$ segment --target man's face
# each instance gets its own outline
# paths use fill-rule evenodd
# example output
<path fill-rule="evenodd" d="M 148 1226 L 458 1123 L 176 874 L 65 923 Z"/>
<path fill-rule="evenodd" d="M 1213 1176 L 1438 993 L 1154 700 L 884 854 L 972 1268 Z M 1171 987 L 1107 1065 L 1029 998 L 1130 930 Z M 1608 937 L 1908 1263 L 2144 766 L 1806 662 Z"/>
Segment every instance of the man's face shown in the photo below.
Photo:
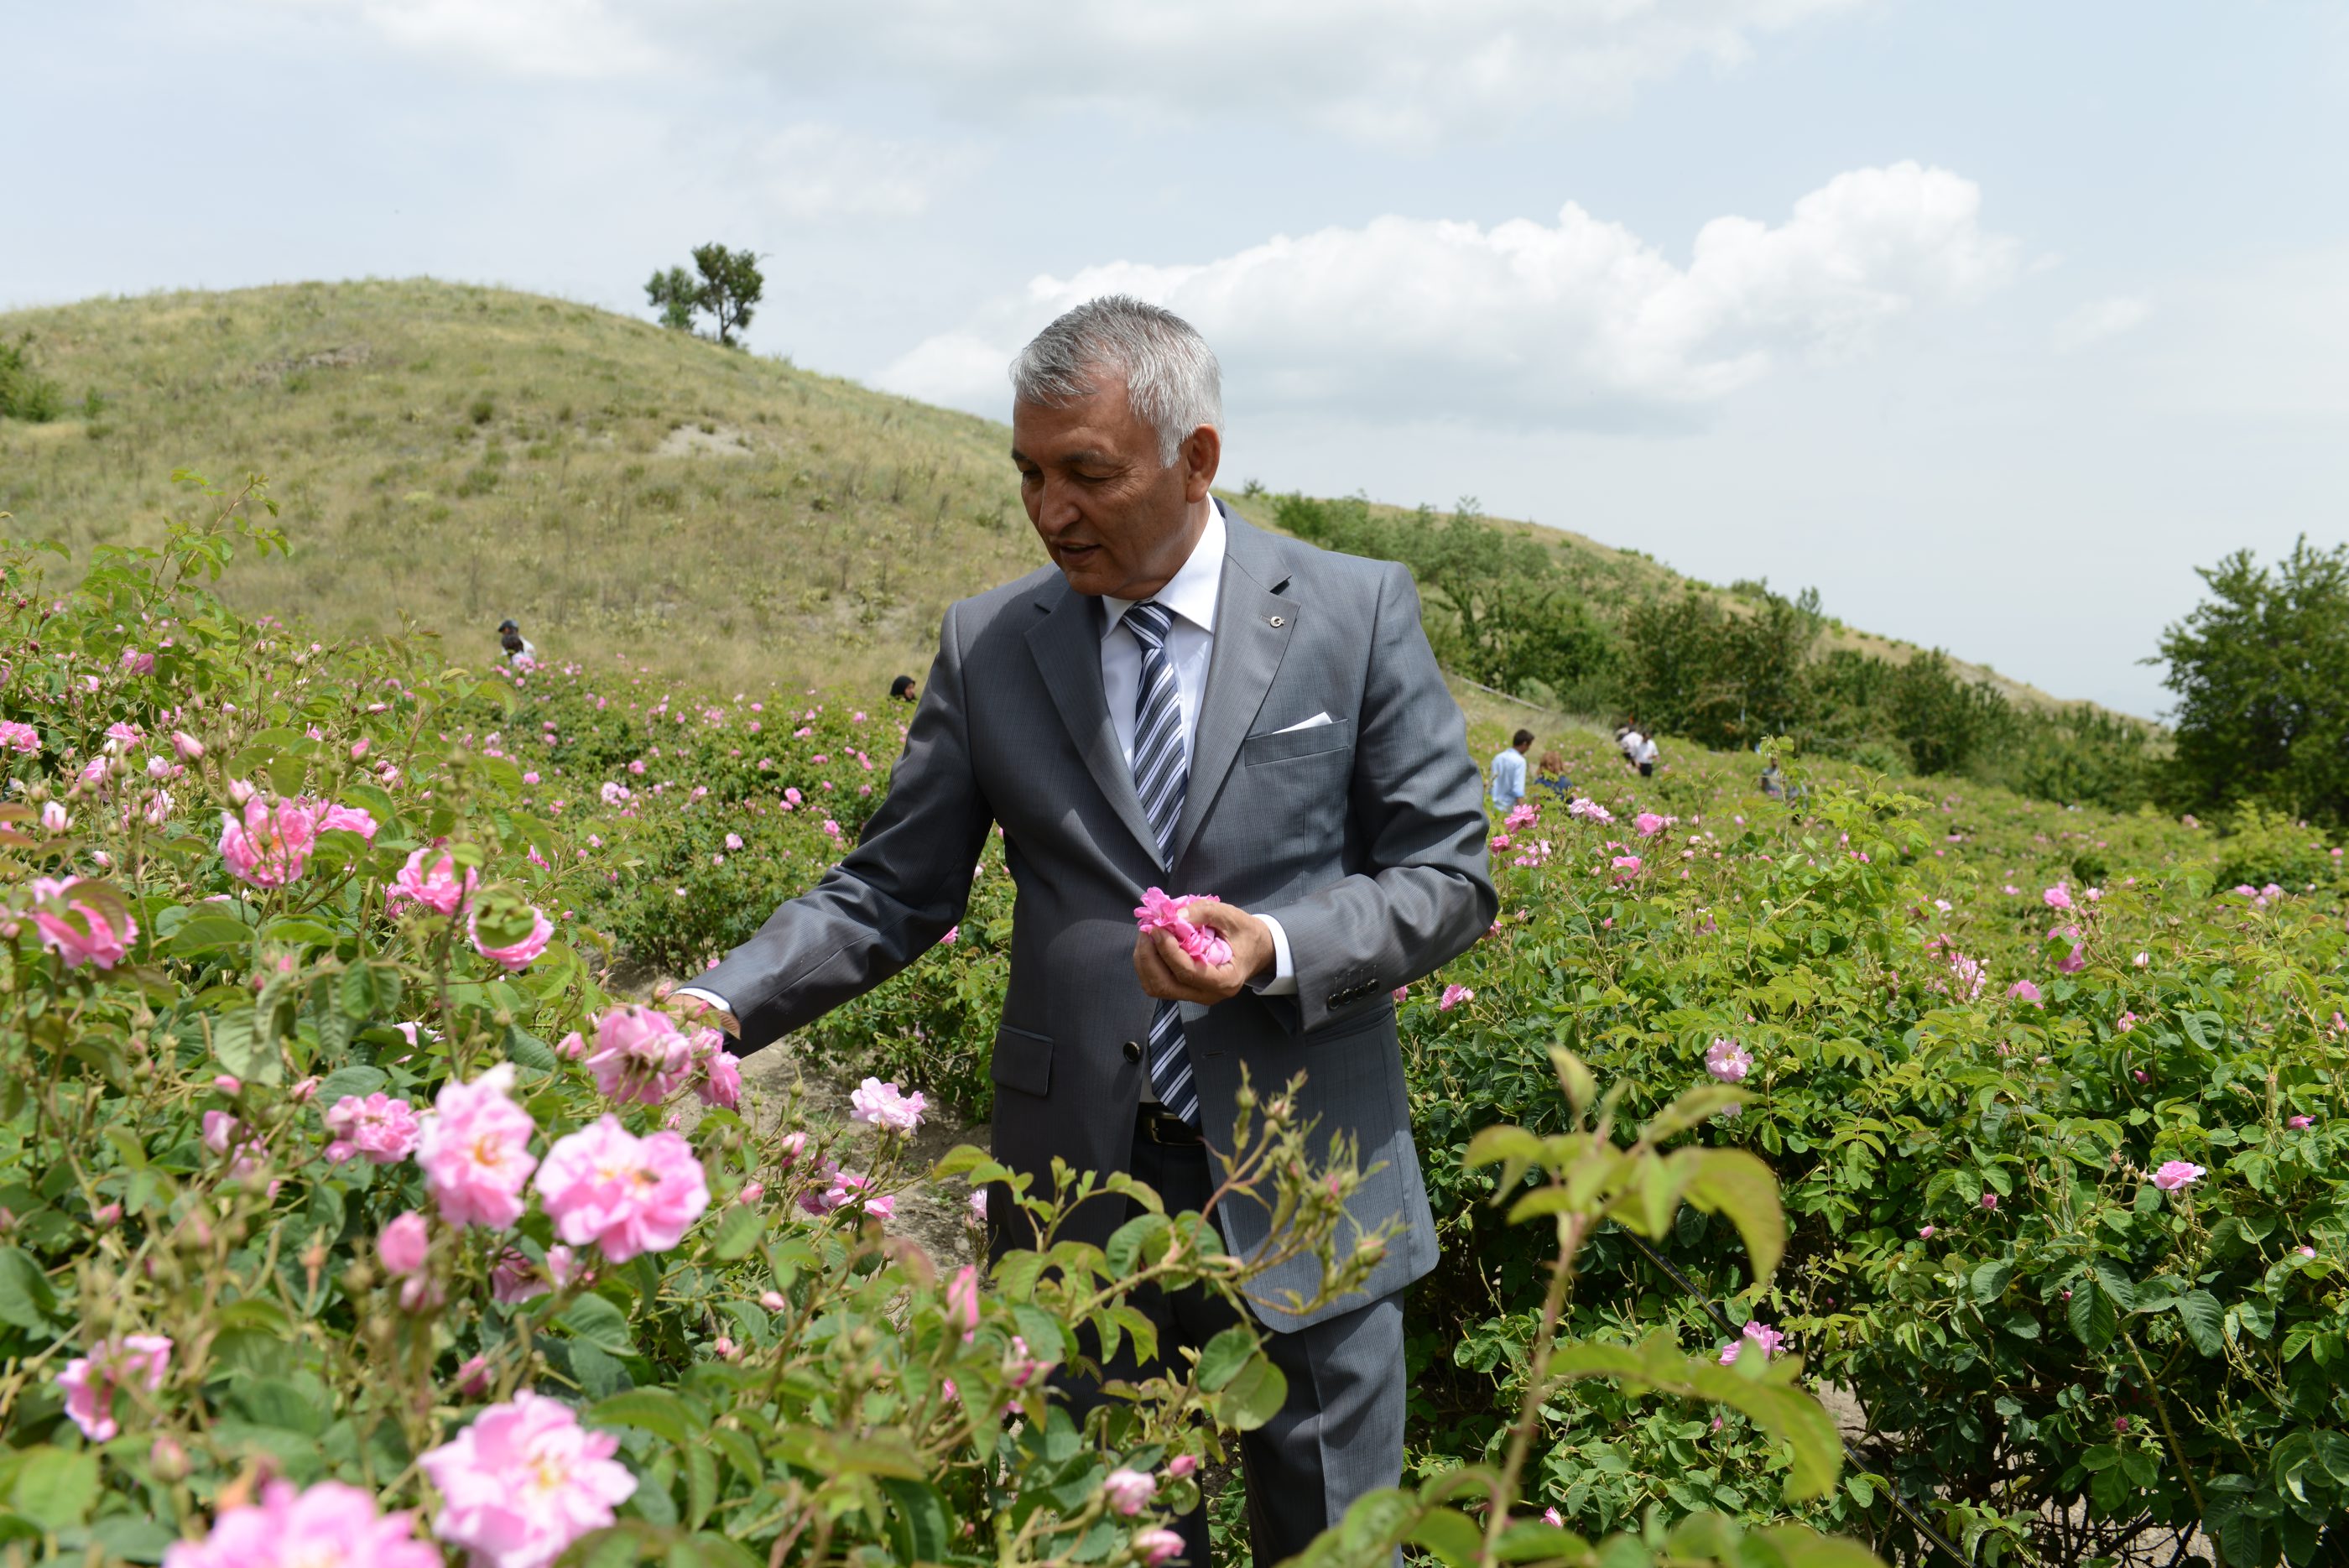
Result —
<path fill-rule="evenodd" d="M 1157 432 L 1131 410 L 1123 379 L 1115 379 L 1090 397 L 1056 408 L 1022 401 L 1014 405 L 1012 457 L 1021 474 L 1022 502 L 1048 552 L 1076 592 L 1139 601 L 1158 591 L 1187 558 L 1206 521 L 1204 511 L 1194 517 L 1195 504 L 1206 499 L 1219 456 L 1217 433 L 1206 426 L 1193 433 L 1171 465 L 1160 463 Z"/>

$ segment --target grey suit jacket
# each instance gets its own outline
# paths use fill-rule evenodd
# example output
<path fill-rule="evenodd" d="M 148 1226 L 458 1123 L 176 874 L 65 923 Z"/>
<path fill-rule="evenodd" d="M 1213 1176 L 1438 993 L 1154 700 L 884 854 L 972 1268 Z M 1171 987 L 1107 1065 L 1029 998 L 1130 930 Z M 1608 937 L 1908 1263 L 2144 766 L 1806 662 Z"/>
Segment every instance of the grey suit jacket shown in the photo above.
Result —
<path fill-rule="evenodd" d="M 1127 1168 L 1145 1071 L 1142 1051 L 1154 1005 L 1133 972 L 1133 909 L 1144 886 L 1208 895 L 1280 920 L 1291 944 L 1298 994 L 1183 1007 L 1209 1142 L 1227 1146 L 1242 1066 L 1266 1093 L 1303 1071 L 1302 1116 L 1355 1138 L 1367 1178 L 1349 1212 L 1366 1230 L 1400 1215 L 1404 1226 L 1369 1287 L 1373 1297 L 1400 1288 L 1434 1266 L 1436 1240 L 1413 1147 L 1391 991 L 1462 953 L 1494 919 L 1480 777 L 1421 624 L 1414 585 L 1402 566 L 1323 551 L 1259 531 L 1226 512 L 1227 545 L 1213 648 L 1171 870 L 1164 867 L 1106 710 L 1100 667 L 1101 607 L 1050 567 L 953 606 L 885 801 L 849 857 L 697 982 L 728 1000 L 742 1023 L 741 1049 L 756 1049 L 885 980 L 926 951 L 960 918 L 987 831 L 999 823 L 1017 893 L 1010 978 L 992 1059 L 995 1157 L 1048 1181 L 1052 1158 L 1099 1172 Z M 1242 1256 L 1266 1242 L 1269 1215 L 1245 1202 L 1217 1209 L 1226 1244 Z M 1122 1200 L 1097 1200 L 1078 1214 L 1072 1232 L 1100 1241 L 1123 1219 Z M 1303 1258 L 1273 1272 L 1266 1285 L 1314 1294 L 1319 1266 Z M 1359 1297 L 1303 1318 L 1260 1309 L 1271 1327 L 1290 1329 L 1360 1304 Z M 1332 723 L 1286 729 L 1323 711 Z"/>

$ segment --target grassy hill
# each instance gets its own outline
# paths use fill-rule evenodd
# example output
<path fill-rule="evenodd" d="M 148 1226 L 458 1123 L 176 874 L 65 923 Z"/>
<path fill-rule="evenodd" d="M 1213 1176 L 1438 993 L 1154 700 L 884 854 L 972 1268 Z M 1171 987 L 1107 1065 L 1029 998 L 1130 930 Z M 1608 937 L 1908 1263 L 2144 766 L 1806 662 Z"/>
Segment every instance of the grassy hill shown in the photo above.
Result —
<path fill-rule="evenodd" d="M 0 420 L 0 504 L 15 535 L 88 545 L 140 540 L 176 501 L 170 471 L 185 466 L 222 482 L 267 474 L 295 550 L 231 579 L 236 601 L 360 634 L 394 630 L 409 617 L 477 658 L 501 618 L 513 615 L 546 655 L 624 650 L 657 670 L 722 684 L 874 685 L 901 669 L 919 674 L 947 602 L 1028 569 L 1042 559 L 1019 507 L 1005 427 L 699 341 L 627 317 L 537 296 L 427 280 L 372 281 L 109 299 L 0 315 L 0 342 L 26 336 L 39 372 L 60 385 L 73 416 L 37 425 Z M 1654 560 L 1561 530 L 1495 521 L 1549 549 L 1585 578 L 1650 595 L 1682 580 Z M 1899 662 L 1912 648 L 1836 623 L 1827 640 Z M 1998 680 L 2011 700 L 2052 707 L 2049 695 Z M 1257 522 L 1270 509 L 1232 497 Z"/>
<path fill-rule="evenodd" d="M 664 670 L 719 682 L 875 683 L 900 667 L 920 674 L 946 603 L 1037 563 L 1000 426 L 698 341 L 640 320 L 525 294 L 426 281 L 365 282 L 104 300 L 0 316 L 0 339 L 31 333 L 34 360 L 75 400 L 94 389 L 100 410 L 41 425 L 0 421 L 0 504 L 16 535 L 88 545 L 142 539 L 176 500 L 171 469 L 189 466 L 218 481 L 268 474 L 295 554 L 230 577 L 236 601 L 359 633 L 395 630 L 407 615 L 474 657 L 502 616 L 514 615 L 546 654 L 620 649 Z"/>

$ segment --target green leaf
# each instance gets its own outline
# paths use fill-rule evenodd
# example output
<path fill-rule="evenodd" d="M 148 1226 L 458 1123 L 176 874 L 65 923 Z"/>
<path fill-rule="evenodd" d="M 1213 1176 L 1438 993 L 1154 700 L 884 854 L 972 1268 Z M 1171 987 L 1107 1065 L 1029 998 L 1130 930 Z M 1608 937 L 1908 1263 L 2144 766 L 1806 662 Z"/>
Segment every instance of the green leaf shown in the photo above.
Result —
<path fill-rule="evenodd" d="M 344 973 L 339 1000 L 344 1013 L 362 1023 L 391 1015 L 397 1008 L 402 987 L 398 969 L 388 964 L 361 963 L 354 965 Z"/>
<path fill-rule="evenodd" d="M 1783 1526 L 1760 1531 L 1761 1539 L 1769 1543 L 1788 1568 L 1882 1568 L 1878 1559 L 1858 1542 L 1820 1534 L 1803 1526 Z"/>
<path fill-rule="evenodd" d="M 709 1242 L 709 1252 L 718 1260 L 728 1262 L 739 1260 L 750 1254 L 763 1237 L 767 1219 L 762 1210 L 753 1204 L 734 1204 L 727 1210 Z"/>
<path fill-rule="evenodd" d="M 320 1107 L 331 1107 L 345 1096 L 363 1097 L 384 1089 L 389 1081 L 388 1075 L 376 1067 L 361 1064 L 354 1064 L 336 1069 L 322 1080 L 313 1098 L 313 1104 Z"/>
<path fill-rule="evenodd" d="M 57 1304 L 54 1287 L 33 1257 L 16 1247 L 0 1247 L 0 1321 L 36 1333 L 47 1328 Z"/>
<path fill-rule="evenodd" d="M 254 938 L 254 930 L 242 921 L 230 917 L 208 914 L 196 916 L 182 923 L 160 947 L 161 951 L 175 957 L 210 950 L 249 945 Z"/>
<path fill-rule="evenodd" d="M 600 1295 L 587 1294 L 573 1303 L 556 1320 L 576 1338 L 609 1355 L 626 1356 L 636 1353 L 627 1321 L 618 1308 Z"/>
<path fill-rule="evenodd" d="M 1791 1501 L 1825 1496 L 1833 1487 L 1842 1461 L 1842 1443 L 1831 1418 L 1818 1403 L 1791 1383 L 1797 1366 L 1785 1357 L 1762 1367 L 1758 1376 L 1738 1366 L 1683 1355 L 1668 1334 L 1658 1334 L 1636 1348 L 1583 1341 L 1561 1343 L 1552 1360 L 1552 1372 L 1564 1378 L 1607 1377 L 1634 1392 L 1648 1389 L 1727 1405 L 1745 1414 L 1778 1439 L 1791 1445 L 1793 1463 L 1785 1490 Z"/>
<path fill-rule="evenodd" d="M 2207 1356 L 2220 1355 L 2224 1347 L 2222 1310 L 2216 1297 L 2207 1290 L 2196 1289 L 2179 1297 L 2173 1307 L 2188 1335 L 2201 1354 Z"/>
<path fill-rule="evenodd" d="M 1218 1395 L 1215 1404 L 1215 1417 L 1223 1424 L 1241 1432 L 1257 1430 L 1280 1410 L 1288 1394 L 1285 1375 L 1261 1352 L 1253 1355 Z"/>
<path fill-rule="evenodd" d="M 2094 1266 L 2098 1283 L 2120 1312 L 2135 1310 L 2139 1297 L 2138 1287 L 2124 1270 L 2110 1259 L 2097 1258 Z"/>
<path fill-rule="evenodd" d="M 1980 1304 L 1996 1302 L 2002 1294 L 2013 1272 L 2013 1263 L 2003 1261 L 1993 1261 L 1981 1265 L 1974 1270 L 1970 1279 L 1970 1288 L 1973 1300 Z"/>
<path fill-rule="evenodd" d="M 681 1449 L 686 1473 L 688 1502 L 685 1521 L 688 1530 L 698 1530 L 717 1502 L 719 1480 L 718 1459 L 709 1448 L 698 1443 L 685 1445 Z"/>
<path fill-rule="evenodd" d="M 1448 1507 L 1438 1507 L 1421 1515 L 1404 1539 L 1407 1542 L 1426 1548 L 1453 1568 L 1460 1568 L 1479 1560 L 1483 1536 L 1481 1529 L 1463 1512 Z"/>
<path fill-rule="evenodd" d="M 1680 1151 L 1675 1159 L 1694 1157 L 1695 1173 L 1684 1190 L 1688 1202 L 1705 1212 L 1725 1214 L 1737 1228 L 1750 1255 L 1756 1284 L 1767 1282 L 1783 1255 L 1786 1228 L 1774 1173 L 1760 1158 L 1744 1149 L 1706 1148 Z"/>
<path fill-rule="evenodd" d="M 2111 1300 L 2097 1287 L 2083 1279 L 2074 1289 L 2071 1301 L 2066 1305 L 2067 1323 L 2075 1338 L 2092 1351 L 2100 1351 L 2110 1343 L 2117 1328 L 2117 1314 Z"/>
<path fill-rule="evenodd" d="M 599 1426 L 624 1426 L 639 1428 L 682 1448 L 693 1441 L 698 1423 L 682 1399 L 668 1390 L 657 1388 L 626 1389 L 599 1401 L 584 1412 L 587 1423 Z"/>
<path fill-rule="evenodd" d="M 510 1060 L 537 1072 L 551 1072 L 559 1068 L 560 1061 L 545 1042 L 518 1027 L 509 1027 L 505 1044 L 505 1054 Z"/>
<path fill-rule="evenodd" d="M 255 1009 L 246 1008 L 217 1017 L 212 1031 L 212 1054 L 226 1072 L 248 1083 L 279 1085 L 284 1075 L 283 1054 L 267 1022 Z"/>
<path fill-rule="evenodd" d="M 18 1466 L 10 1499 L 16 1511 L 49 1532 L 60 1531 L 83 1521 L 98 1495 L 98 1457 L 93 1450 L 63 1450 L 46 1446 L 26 1450 Z"/>
<path fill-rule="evenodd" d="M 884 1477 L 878 1483 L 891 1501 L 887 1522 L 893 1550 L 900 1563 L 929 1563 L 946 1562 L 949 1550 L 957 1543 L 954 1521 L 942 1495 L 929 1482 Z"/>
<path fill-rule="evenodd" d="M 1219 1392 L 1231 1383 L 1259 1348 L 1254 1332 L 1246 1325 L 1234 1325 L 1216 1334 L 1201 1352 L 1198 1366 L 1201 1387 L 1210 1393 Z"/>

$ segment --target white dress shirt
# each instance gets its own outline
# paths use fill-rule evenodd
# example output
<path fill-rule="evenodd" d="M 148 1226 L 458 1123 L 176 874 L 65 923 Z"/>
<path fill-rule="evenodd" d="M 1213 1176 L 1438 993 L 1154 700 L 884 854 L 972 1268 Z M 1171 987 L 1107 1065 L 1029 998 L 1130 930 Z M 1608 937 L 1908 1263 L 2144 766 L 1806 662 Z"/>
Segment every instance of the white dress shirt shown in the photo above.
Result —
<path fill-rule="evenodd" d="M 1209 519 L 1186 562 L 1153 598 L 1174 617 L 1164 645 L 1175 675 L 1186 767 L 1194 748 L 1211 659 L 1227 532 L 1219 505 L 1211 500 Z M 1123 756 L 1132 765 L 1142 662 L 1141 644 L 1122 627 L 1122 618 L 1135 601 L 1102 596 L 1101 656 L 1104 696 Z M 1259 916 L 1268 929 L 1276 952 L 1273 974 L 1251 985 L 1262 995 L 1288 995 L 1298 991 L 1293 961 L 1287 934 L 1278 920 Z M 676 994 L 697 998 L 730 1014 L 733 1009 L 719 997 L 700 987 L 682 986 Z M 1168 888 L 1177 895 L 1192 889 Z"/>

